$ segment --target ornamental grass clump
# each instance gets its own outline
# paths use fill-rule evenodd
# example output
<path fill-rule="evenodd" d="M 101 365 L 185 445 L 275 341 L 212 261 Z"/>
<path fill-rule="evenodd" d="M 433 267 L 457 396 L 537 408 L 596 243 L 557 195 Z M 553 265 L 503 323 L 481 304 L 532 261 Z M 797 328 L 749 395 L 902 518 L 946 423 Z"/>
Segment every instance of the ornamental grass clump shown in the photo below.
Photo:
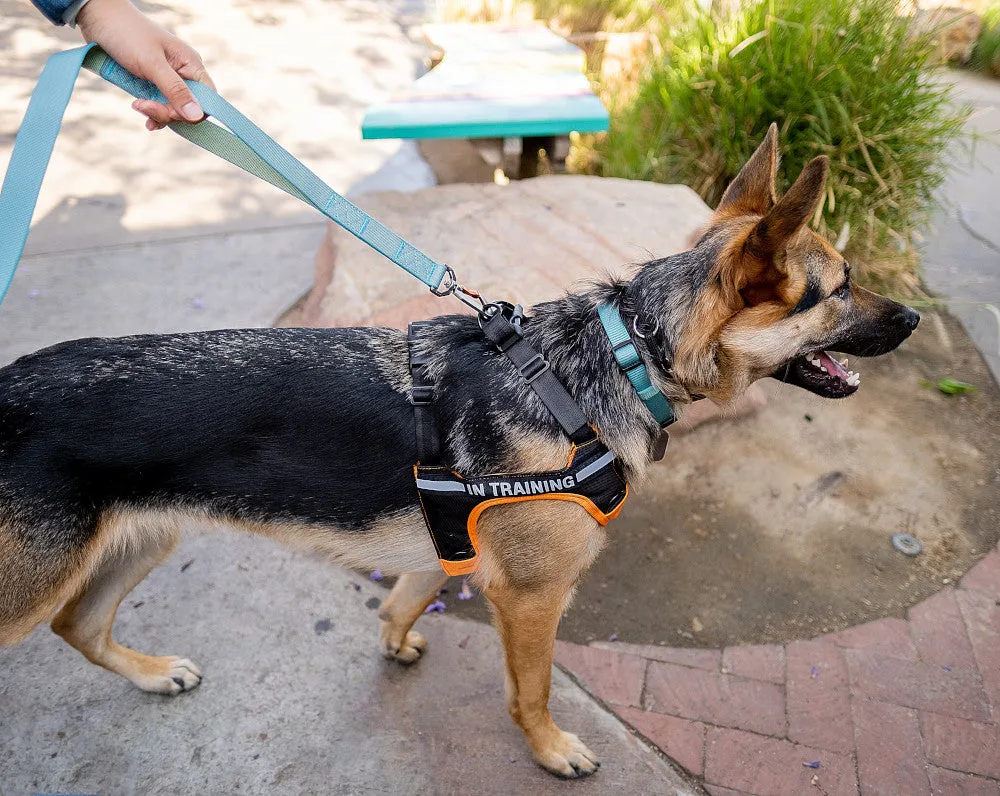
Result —
<path fill-rule="evenodd" d="M 982 16 L 982 27 L 971 57 L 971 66 L 1000 78 L 1000 2 L 995 2 L 988 5 L 984 10 Z"/>
<path fill-rule="evenodd" d="M 770 122 L 778 122 L 783 156 L 782 191 L 812 157 L 825 153 L 832 160 L 827 194 L 812 221 L 813 227 L 856 258 L 869 279 L 909 293 L 916 289 L 914 231 L 925 219 L 934 192 L 944 178 L 944 149 L 961 133 L 968 110 L 952 102 L 950 85 L 931 70 L 934 46 L 929 36 L 910 32 L 907 21 L 896 16 L 896 2 L 884 0 L 767 0 L 745 5 L 725 19 L 694 5 L 663 42 L 663 53 L 622 103 L 609 96 L 613 118 L 609 135 L 595 142 L 591 167 L 604 175 L 689 184 L 714 208 L 727 185 L 763 138 Z"/>

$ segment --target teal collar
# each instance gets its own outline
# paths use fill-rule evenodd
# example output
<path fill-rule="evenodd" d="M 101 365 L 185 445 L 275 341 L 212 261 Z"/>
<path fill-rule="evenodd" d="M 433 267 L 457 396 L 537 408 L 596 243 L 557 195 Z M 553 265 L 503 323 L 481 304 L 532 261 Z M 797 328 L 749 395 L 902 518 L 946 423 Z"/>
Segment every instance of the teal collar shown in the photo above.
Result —
<path fill-rule="evenodd" d="M 598 305 L 598 313 L 613 350 L 616 361 L 631 382 L 640 398 L 660 425 L 662 430 L 674 422 L 676 418 L 669 402 L 660 390 L 652 384 L 649 374 L 617 308 L 611 304 Z"/>

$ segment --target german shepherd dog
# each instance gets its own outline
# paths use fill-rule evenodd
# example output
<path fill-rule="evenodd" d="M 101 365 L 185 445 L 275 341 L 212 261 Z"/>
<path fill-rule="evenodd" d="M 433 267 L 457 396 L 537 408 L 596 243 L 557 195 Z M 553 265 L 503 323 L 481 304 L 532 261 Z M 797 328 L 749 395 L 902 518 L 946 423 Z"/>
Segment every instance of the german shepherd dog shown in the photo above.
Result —
<path fill-rule="evenodd" d="M 253 329 L 72 341 L 28 355 L 0 370 L 0 644 L 16 644 L 43 621 L 90 661 L 126 677 L 144 691 L 173 695 L 196 688 L 202 678 L 196 665 L 184 657 L 150 657 L 115 643 L 112 627 L 120 600 L 170 553 L 184 529 L 229 526 L 319 551 L 338 563 L 400 574 L 380 613 L 382 654 L 408 665 L 422 656 L 426 640 L 411 628 L 446 580 L 421 514 L 412 470 L 417 459 L 406 334 L 391 329 Z M 856 392 L 860 379 L 825 350 L 865 357 L 888 353 L 910 335 L 920 319 L 916 311 L 853 284 L 845 258 L 806 225 L 825 191 L 827 158 L 813 159 L 781 199 L 776 198 L 777 130 L 773 127 L 728 189 L 702 237 L 691 251 L 646 263 L 627 281 L 608 281 L 534 307 L 522 329 L 601 434 L 634 485 L 646 474 L 660 429 L 617 364 L 595 308 L 610 301 L 647 336 L 635 339 L 653 381 L 678 410 L 699 394 L 725 405 L 766 375 L 834 399 Z M 598 768 L 596 757 L 576 736 L 557 728 L 547 708 L 556 628 L 577 584 L 606 542 L 604 529 L 580 506 L 570 501 L 538 500 L 493 507 L 479 521 L 480 564 L 473 581 L 489 600 L 506 652 L 506 704 L 540 764 L 554 774 L 577 778 Z M 570 445 L 554 419 L 507 359 L 485 339 L 474 316 L 440 316 L 421 332 L 422 353 L 430 357 L 444 460 L 464 475 L 560 469 Z"/>

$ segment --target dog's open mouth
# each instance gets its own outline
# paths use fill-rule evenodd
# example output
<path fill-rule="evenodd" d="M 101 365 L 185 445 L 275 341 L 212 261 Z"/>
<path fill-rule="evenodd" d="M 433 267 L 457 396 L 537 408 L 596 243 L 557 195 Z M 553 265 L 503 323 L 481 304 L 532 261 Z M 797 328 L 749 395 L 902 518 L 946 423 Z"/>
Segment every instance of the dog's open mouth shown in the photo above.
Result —
<path fill-rule="evenodd" d="M 794 360 L 774 375 L 780 380 L 795 385 L 826 398 L 837 398 L 846 397 L 856 392 L 860 384 L 860 374 L 847 369 L 848 359 L 838 360 L 825 351 L 818 351 Z"/>

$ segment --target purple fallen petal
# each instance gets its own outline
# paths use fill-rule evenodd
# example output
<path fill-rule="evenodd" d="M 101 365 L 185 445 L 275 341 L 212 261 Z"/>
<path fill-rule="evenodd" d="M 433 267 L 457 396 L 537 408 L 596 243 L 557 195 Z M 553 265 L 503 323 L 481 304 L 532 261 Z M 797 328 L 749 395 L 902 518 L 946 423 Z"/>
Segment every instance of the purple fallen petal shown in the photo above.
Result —
<path fill-rule="evenodd" d="M 380 569 L 375 569 L 370 575 L 369 577 L 371 581 L 378 582 L 384 580 L 384 575 Z"/>
<path fill-rule="evenodd" d="M 950 672 L 952 671 L 952 667 L 948 666 L 942 666 L 942 668 L 946 671 Z"/>
<path fill-rule="evenodd" d="M 39 297 L 40 293 L 41 292 L 37 289 L 33 289 L 28 292 L 28 297 L 31 298 L 35 298 Z"/>
<path fill-rule="evenodd" d="M 814 677 L 818 676 L 820 672 L 818 668 L 812 666 L 811 671 L 811 676 Z"/>
<path fill-rule="evenodd" d="M 467 579 L 463 579 L 461 588 L 458 594 L 458 598 L 461 600 L 466 600 L 471 599 L 475 596 L 469 587 Z"/>
<path fill-rule="evenodd" d="M 427 606 L 424 612 L 425 614 L 434 612 L 441 613 L 445 613 L 446 606 L 444 602 L 440 601 L 436 601 Z"/>
<path fill-rule="evenodd" d="M 193 309 L 199 310 L 205 307 L 203 300 L 196 298 L 191 300 L 190 305 Z"/>
<path fill-rule="evenodd" d="M 351 585 L 356 592 L 360 592 L 361 590 L 361 585 L 357 583 L 352 583 Z"/>
<path fill-rule="evenodd" d="M 618 633 L 614 633 L 609 636 L 608 641 L 610 642 L 614 642 L 618 640 Z"/>
<path fill-rule="evenodd" d="M 810 762 L 804 762 L 802 766 L 813 769 L 818 769 L 821 765 L 820 761 L 814 761 Z"/>

